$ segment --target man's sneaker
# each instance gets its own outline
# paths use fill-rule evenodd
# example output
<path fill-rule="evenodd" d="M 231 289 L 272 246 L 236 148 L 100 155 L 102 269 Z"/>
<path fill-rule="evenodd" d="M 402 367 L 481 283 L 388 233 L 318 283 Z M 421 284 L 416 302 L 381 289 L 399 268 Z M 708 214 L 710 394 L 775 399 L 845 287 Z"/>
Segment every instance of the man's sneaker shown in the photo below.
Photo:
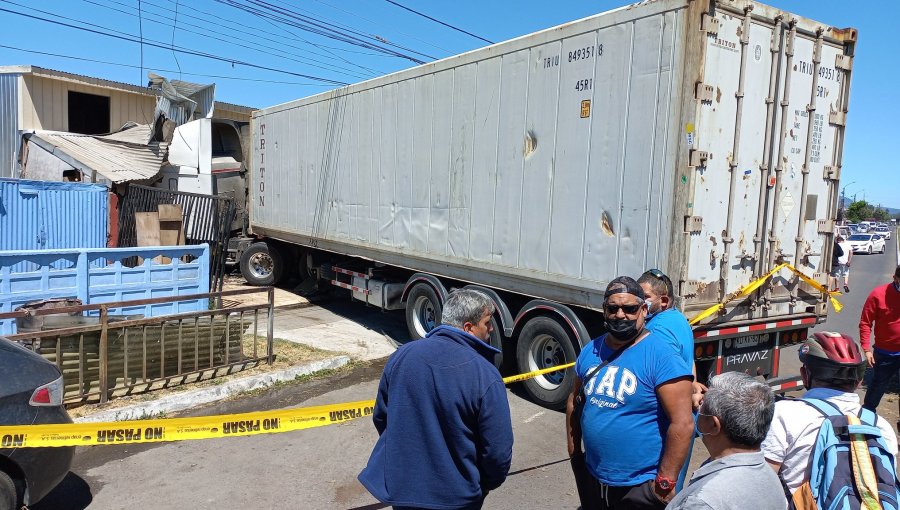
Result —
<path fill-rule="evenodd" d="M 849 293 L 850 291 L 850 290 L 849 286 L 845 284 L 843 288 L 845 293 Z"/>

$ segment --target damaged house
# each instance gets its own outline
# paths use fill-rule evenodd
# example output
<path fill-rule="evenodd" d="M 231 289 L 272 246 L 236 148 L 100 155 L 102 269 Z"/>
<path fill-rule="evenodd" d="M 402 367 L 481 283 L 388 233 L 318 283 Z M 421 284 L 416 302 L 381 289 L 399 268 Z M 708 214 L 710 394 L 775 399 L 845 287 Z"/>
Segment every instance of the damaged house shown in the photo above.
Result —
<path fill-rule="evenodd" d="M 202 85 L 179 81 L 169 81 L 151 73 L 148 88 L 33 66 L 0 66 L 0 176 L 55 181 L 79 181 L 103 183 L 116 190 L 122 185 L 130 182 L 186 191 L 215 194 L 208 181 L 213 170 L 238 170 L 242 161 L 241 132 L 250 120 L 252 108 L 214 101 L 215 85 Z M 175 138 L 174 133 L 180 126 L 185 129 Z"/>

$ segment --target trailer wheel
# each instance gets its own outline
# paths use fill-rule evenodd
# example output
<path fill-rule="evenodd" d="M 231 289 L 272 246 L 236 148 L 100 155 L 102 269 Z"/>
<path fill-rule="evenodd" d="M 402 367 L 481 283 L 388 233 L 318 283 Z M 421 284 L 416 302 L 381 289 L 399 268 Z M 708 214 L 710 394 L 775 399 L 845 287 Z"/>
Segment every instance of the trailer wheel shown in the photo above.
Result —
<path fill-rule="evenodd" d="M 284 275 L 284 260 L 278 249 L 264 242 L 256 242 L 243 252 L 240 261 L 240 270 L 243 276 L 251 285 L 262 286 L 276 285 Z"/>
<path fill-rule="evenodd" d="M 516 352 L 519 373 L 524 373 L 560 365 L 575 361 L 576 357 L 575 346 L 577 342 L 575 335 L 556 320 L 545 316 L 539 316 L 529 319 L 519 334 Z M 541 375 L 524 381 L 524 386 L 529 395 L 540 405 L 552 409 L 560 409 L 564 408 L 574 380 L 574 370 L 564 370 Z"/>
<path fill-rule="evenodd" d="M 406 308 L 406 320 L 410 336 L 412 340 L 424 338 L 429 332 L 440 324 L 442 309 L 441 302 L 437 294 L 429 284 L 419 283 L 414 286 L 407 297 Z"/>
<path fill-rule="evenodd" d="M 501 351 L 493 356 L 493 363 L 499 371 L 503 372 L 504 356 L 504 352 L 502 340 L 502 335 L 496 317 L 491 318 L 492 331 L 488 343 L 493 347 Z"/>
<path fill-rule="evenodd" d="M 19 508 L 18 501 L 19 501 L 18 494 L 15 484 L 11 478 L 4 472 L 0 470 L 0 509 L 12 509 Z"/>

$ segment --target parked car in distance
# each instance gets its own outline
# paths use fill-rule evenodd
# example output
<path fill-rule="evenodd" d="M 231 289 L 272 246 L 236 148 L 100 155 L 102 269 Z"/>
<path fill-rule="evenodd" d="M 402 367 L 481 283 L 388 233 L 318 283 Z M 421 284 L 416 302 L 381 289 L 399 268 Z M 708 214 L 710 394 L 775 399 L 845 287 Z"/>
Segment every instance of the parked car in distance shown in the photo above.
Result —
<path fill-rule="evenodd" d="M 882 236 L 872 233 L 858 233 L 850 236 L 848 240 L 854 253 L 866 253 L 870 254 L 875 253 L 884 253 L 885 249 L 885 241 Z"/>
<path fill-rule="evenodd" d="M 57 367 L 37 354 L 0 336 L 0 425 L 4 426 L 38 424 L 73 423 L 62 404 L 64 389 L 62 376 Z M 0 447 L 0 510 L 16 509 L 35 504 L 52 490 L 69 472 L 74 454 L 75 447 L 22 448 L 14 446 L 17 440 L 15 436 L 11 436 L 2 443 L 7 447 Z"/>
<path fill-rule="evenodd" d="M 885 226 L 880 226 L 882 227 L 876 227 L 874 233 L 878 235 L 883 236 L 885 240 L 890 240 L 892 236 L 891 231 L 891 229 Z"/>

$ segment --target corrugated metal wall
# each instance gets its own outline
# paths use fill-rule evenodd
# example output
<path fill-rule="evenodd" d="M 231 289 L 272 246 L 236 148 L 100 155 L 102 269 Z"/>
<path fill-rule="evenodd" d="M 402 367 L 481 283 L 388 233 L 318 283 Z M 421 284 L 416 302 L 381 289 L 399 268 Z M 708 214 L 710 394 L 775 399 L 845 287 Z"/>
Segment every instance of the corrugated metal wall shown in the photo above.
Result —
<path fill-rule="evenodd" d="M 0 250 L 18 250 L 100 248 L 107 246 L 108 213 L 108 190 L 104 185 L 9 179 L 0 179 Z"/>
<path fill-rule="evenodd" d="M 1 74 L 0 79 L 0 177 L 14 177 L 18 139 L 18 124 L 17 120 L 18 104 L 18 81 L 20 74 Z"/>

